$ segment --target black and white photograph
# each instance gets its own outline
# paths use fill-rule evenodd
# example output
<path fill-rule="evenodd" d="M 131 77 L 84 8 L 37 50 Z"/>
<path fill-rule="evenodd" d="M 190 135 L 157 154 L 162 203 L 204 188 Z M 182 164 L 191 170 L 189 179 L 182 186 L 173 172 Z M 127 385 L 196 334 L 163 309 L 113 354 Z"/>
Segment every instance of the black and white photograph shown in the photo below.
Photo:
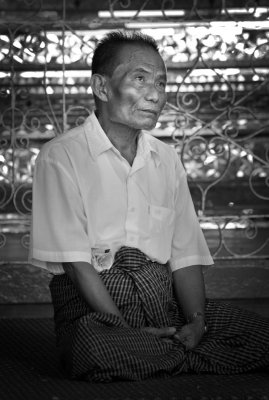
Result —
<path fill-rule="evenodd" d="M 269 400 L 269 0 L 0 0 L 0 400 Z"/>

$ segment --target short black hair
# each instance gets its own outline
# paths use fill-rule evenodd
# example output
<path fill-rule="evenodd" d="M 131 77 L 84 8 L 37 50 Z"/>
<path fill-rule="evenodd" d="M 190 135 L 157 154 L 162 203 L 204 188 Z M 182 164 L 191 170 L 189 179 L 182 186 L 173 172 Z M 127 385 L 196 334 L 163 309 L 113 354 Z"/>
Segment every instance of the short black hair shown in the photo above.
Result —
<path fill-rule="evenodd" d="M 129 45 L 133 44 L 141 46 L 149 46 L 153 49 L 159 54 L 159 49 L 157 44 L 155 40 L 150 36 L 143 34 L 139 32 L 132 32 L 114 31 L 109 33 L 105 36 L 101 40 L 97 45 L 94 52 L 92 60 L 92 74 L 97 73 L 106 75 L 111 76 L 114 70 L 117 65 L 117 56 L 123 45 Z"/>

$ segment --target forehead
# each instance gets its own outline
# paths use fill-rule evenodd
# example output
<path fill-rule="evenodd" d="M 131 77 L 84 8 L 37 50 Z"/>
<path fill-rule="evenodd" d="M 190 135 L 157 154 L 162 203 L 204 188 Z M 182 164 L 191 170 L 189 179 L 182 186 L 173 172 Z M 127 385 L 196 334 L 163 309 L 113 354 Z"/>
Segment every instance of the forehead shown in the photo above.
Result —
<path fill-rule="evenodd" d="M 141 46 L 132 44 L 130 45 L 124 45 L 117 55 L 117 60 L 116 67 L 114 72 L 121 70 L 125 70 L 125 72 L 130 72 L 141 67 L 144 67 L 150 71 L 164 75 L 166 75 L 166 70 L 164 62 L 160 55 L 154 49 L 149 46 L 145 45 Z"/>

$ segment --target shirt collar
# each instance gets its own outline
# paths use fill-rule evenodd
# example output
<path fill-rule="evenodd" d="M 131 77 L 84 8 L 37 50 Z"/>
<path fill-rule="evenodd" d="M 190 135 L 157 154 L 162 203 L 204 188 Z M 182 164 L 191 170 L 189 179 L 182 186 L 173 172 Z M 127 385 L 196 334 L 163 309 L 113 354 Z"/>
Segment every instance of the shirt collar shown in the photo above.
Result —
<path fill-rule="evenodd" d="M 94 112 L 86 119 L 84 125 L 84 129 L 87 140 L 88 145 L 92 156 L 95 159 L 102 153 L 114 147 L 111 142 L 103 130 Z"/>
<path fill-rule="evenodd" d="M 137 150 L 137 154 L 139 157 L 139 155 L 145 158 L 150 155 L 151 156 L 152 156 L 157 167 L 159 166 L 161 160 L 160 157 L 159 151 L 158 151 L 156 143 L 154 139 L 148 132 L 142 131 L 139 137 L 139 138 Z"/>
<path fill-rule="evenodd" d="M 86 119 L 84 125 L 84 129 L 87 140 L 88 145 L 92 156 L 95 159 L 102 153 L 110 149 L 117 151 L 105 133 L 100 124 L 94 112 Z M 142 157 L 145 159 L 148 155 L 152 155 L 157 167 L 160 163 L 160 156 L 155 142 L 150 134 L 145 132 L 146 131 L 141 131 L 138 140 L 137 155 Z"/>

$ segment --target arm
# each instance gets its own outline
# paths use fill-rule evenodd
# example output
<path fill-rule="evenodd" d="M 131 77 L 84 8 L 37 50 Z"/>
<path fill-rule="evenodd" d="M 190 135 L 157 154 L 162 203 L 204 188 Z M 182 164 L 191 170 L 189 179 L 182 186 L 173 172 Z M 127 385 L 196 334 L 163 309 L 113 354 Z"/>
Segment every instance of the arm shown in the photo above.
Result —
<path fill-rule="evenodd" d="M 128 324 L 125 321 L 116 305 L 112 299 L 108 291 L 97 272 L 91 264 L 84 262 L 73 262 L 71 263 L 64 263 L 63 266 L 65 271 L 68 275 L 90 308 L 97 312 L 105 313 L 109 313 L 118 316 L 121 320 L 124 326 L 128 328 Z"/>
<path fill-rule="evenodd" d="M 212 265 L 213 261 L 199 223 L 190 193 L 185 172 L 178 158 L 177 157 L 176 170 L 176 175 L 177 179 L 175 197 L 175 227 L 171 252 L 170 266 L 173 273 L 173 277 L 175 294 L 179 305 L 182 309 L 187 322 L 190 321 L 181 330 L 179 337 L 181 341 L 185 344 L 187 348 L 193 348 L 198 344 L 205 332 L 205 321 L 204 317 L 205 297 L 205 289 L 202 269 L 201 265 Z M 200 313 L 194 317 L 193 313 Z"/>
<path fill-rule="evenodd" d="M 189 267 L 183 268 L 177 270 L 173 272 L 173 280 L 175 295 L 177 300 L 183 311 L 184 315 L 187 321 L 189 316 L 196 312 L 201 312 L 204 316 L 205 296 L 205 291 L 204 280 L 201 266 L 193 266 Z"/>
<path fill-rule="evenodd" d="M 64 269 L 90 308 L 97 312 L 108 313 L 118 316 L 121 320 L 125 328 L 129 326 L 124 319 L 98 274 L 91 264 L 82 262 L 63 263 Z M 176 328 L 172 327 L 157 328 L 150 327 L 146 327 L 141 330 L 165 339 L 175 336 Z"/>
<path fill-rule="evenodd" d="M 173 278 L 174 290 L 177 301 L 183 312 L 187 323 L 176 336 L 188 348 L 194 348 L 199 342 L 205 332 L 205 321 L 204 317 L 205 299 L 205 290 L 203 274 L 201 266 L 192 266 L 179 269 L 173 272 Z M 194 316 L 195 313 L 199 313 L 198 315 Z"/>

